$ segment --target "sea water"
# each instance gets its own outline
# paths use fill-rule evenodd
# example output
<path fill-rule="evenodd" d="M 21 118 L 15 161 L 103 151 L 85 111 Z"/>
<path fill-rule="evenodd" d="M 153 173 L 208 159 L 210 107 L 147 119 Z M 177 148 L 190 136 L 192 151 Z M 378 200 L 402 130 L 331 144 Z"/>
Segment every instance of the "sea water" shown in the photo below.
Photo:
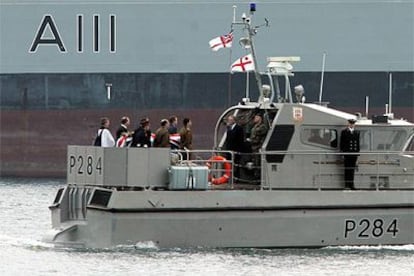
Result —
<path fill-rule="evenodd" d="M 48 207 L 52 202 L 59 187 L 65 186 L 64 180 L 0 178 L 0 275 L 163 275 L 276 275 L 414 275 L 414 245 L 396 246 L 360 246 L 330 247 L 318 249 L 190 249 L 183 248 L 160 249 L 150 243 L 145 243 L 105 250 L 87 249 L 69 249 L 55 248 L 50 244 L 42 242 L 43 237 L 51 227 L 50 213 Z"/>

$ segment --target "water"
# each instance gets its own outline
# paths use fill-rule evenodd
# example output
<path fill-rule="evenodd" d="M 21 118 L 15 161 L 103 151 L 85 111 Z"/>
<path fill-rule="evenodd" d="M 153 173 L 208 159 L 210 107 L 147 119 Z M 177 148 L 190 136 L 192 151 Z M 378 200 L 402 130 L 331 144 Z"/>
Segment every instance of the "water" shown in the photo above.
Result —
<path fill-rule="evenodd" d="M 42 236 L 51 228 L 50 215 L 48 208 L 52 201 L 58 188 L 64 185 L 64 180 L 0 178 L 0 275 L 150 275 L 296 275 L 414 275 L 414 245 L 398 246 L 352 247 L 334 247 L 319 249 L 233 249 L 224 250 L 202 249 L 159 249 L 151 244 L 138 244 L 134 246 L 125 246 L 110 250 L 55 249 L 49 244 L 42 242 Z"/>

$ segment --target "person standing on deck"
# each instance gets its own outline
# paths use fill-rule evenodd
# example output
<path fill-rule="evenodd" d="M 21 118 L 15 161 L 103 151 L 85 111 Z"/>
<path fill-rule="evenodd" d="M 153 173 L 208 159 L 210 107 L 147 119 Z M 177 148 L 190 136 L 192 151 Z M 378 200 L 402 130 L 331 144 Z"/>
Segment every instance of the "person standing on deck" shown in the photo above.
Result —
<path fill-rule="evenodd" d="M 356 120 L 352 119 L 348 119 L 348 127 L 342 130 L 340 138 L 340 148 L 341 152 L 348 153 L 356 153 L 360 151 L 360 136 L 359 131 L 355 130 L 355 126 Z M 354 180 L 354 176 L 358 154 L 345 154 L 344 157 L 344 175 L 345 187 L 353 190 L 355 189 Z"/>
<path fill-rule="evenodd" d="M 116 133 L 116 147 L 128 147 L 132 140 L 132 132 L 128 131 L 128 128 L 130 124 L 130 120 L 129 117 L 125 116 L 121 118 L 121 123 Z"/>
<path fill-rule="evenodd" d="M 134 132 L 131 147 L 151 147 L 151 137 L 150 122 L 148 118 L 144 118 L 140 120 L 140 125 Z"/>
<path fill-rule="evenodd" d="M 261 148 L 267 133 L 267 128 L 263 122 L 263 119 L 261 114 L 256 114 L 253 119 L 254 126 L 252 127 L 250 136 L 249 140 L 251 145 L 252 152 L 254 153 L 258 153 L 260 148 Z"/>
<path fill-rule="evenodd" d="M 125 116 L 121 118 L 121 123 L 119 127 L 116 132 L 116 140 L 118 140 L 121 136 L 125 134 L 129 135 L 128 128 L 130 124 L 130 120 L 129 117 Z"/>
<path fill-rule="evenodd" d="M 239 179 L 240 175 L 240 169 L 242 157 L 241 158 L 241 153 L 245 152 L 245 147 L 246 149 L 245 143 L 244 128 L 239 125 L 236 122 L 235 116 L 229 115 L 227 118 L 227 124 L 226 139 L 224 145 L 225 150 L 233 151 L 234 157 L 233 163 L 234 165 L 234 177 Z M 226 154 L 228 161 L 232 159 L 230 154 Z"/>
<path fill-rule="evenodd" d="M 244 152 L 244 131 L 242 127 L 236 123 L 235 117 L 233 115 L 229 115 L 227 119 L 227 126 L 226 139 L 224 144 L 224 148 L 231 151 L 238 152 Z"/>
<path fill-rule="evenodd" d="M 179 137 L 177 125 L 178 123 L 178 117 L 174 115 L 169 118 L 169 122 L 170 126 L 169 125 L 168 131 L 170 135 L 170 139 L 171 149 L 179 149 L 180 147 L 180 145 L 178 139 Z"/>
<path fill-rule="evenodd" d="M 254 172 L 255 176 L 260 176 L 261 157 L 259 153 L 265 139 L 268 130 L 266 126 L 263 122 L 263 120 L 262 115 L 258 113 L 254 116 L 253 121 L 254 124 L 251 130 L 250 138 L 247 140 L 250 142 L 251 150 L 253 154 L 252 159 L 253 162 L 255 167 L 255 171 Z"/>
<path fill-rule="evenodd" d="M 169 125 L 169 121 L 166 119 L 162 119 L 160 123 L 160 127 L 156 130 L 155 134 L 154 145 L 152 146 L 157 147 L 170 147 L 170 135 L 168 131 Z"/>
<path fill-rule="evenodd" d="M 114 147 L 115 145 L 115 141 L 109 129 L 110 121 L 107 117 L 103 117 L 102 119 L 101 117 L 101 126 L 97 133 L 97 135 L 94 144 L 95 146 L 108 147 Z"/>
<path fill-rule="evenodd" d="M 191 150 L 193 149 L 192 138 L 193 138 L 191 129 L 192 123 L 190 119 L 188 118 L 184 118 L 183 121 L 183 126 L 180 131 L 179 133 L 180 135 L 180 148 L 184 150 Z M 183 158 L 187 160 L 191 159 L 191 154 L 185 154 Z"/>

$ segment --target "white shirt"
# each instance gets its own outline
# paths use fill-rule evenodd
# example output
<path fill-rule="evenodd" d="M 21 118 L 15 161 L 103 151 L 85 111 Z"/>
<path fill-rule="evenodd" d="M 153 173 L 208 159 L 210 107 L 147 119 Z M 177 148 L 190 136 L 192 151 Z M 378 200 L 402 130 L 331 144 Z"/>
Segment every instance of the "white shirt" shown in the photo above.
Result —
<path fill-rule="evenodd" d="M 101 132 L 101 147 L 114 147 L 115 145 L 115 141 L 111 133 L 108 129 L 99 129 L 98 132 L 98 136 Z"/>

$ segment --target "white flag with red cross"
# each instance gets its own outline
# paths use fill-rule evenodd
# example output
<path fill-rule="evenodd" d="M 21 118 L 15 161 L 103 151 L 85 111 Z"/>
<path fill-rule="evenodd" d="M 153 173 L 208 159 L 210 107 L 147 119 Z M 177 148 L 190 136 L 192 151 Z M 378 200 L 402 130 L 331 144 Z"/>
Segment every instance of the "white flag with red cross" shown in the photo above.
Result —
<path fill-rule="evenodd" d="M 231 66 L 231 72 L 242 72 L 251 71 L 255 70 L 252 54 L 249 54 L 245 56 L 236 60 Z"/>
<path fill-rule="evenodd" d="M 209 41 L 209 43 L 211 50 L 216 51 L 217 51 L 222 48 L 229 48 L 232 46 L 233 36 L 232 32 L 228 33 L 230 34 L 223 35 L 215 38 Z"/>

